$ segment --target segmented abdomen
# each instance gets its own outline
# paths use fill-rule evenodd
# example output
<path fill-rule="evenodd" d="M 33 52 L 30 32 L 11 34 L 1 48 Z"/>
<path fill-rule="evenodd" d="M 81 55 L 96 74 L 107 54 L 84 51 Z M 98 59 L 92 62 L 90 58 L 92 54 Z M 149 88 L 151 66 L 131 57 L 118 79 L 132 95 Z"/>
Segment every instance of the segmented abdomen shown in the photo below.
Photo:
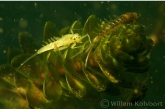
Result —
<path fill-rule="evenodd" d="M 125 24 L 133 23 L 137 22 L 137 21 L 139 18 L 139 14 L 135 12 L 128 12 L 130 13 L 126 13 L 120 16 L 114 20 L 112 21 L 102 21 L 100 25 L 101 31 L 99 32 L 97 37 L 96 37 L 94 42 L 95 42 L 99 41 L 102 37 L 106 37 L 109 33 L 110 34 L 111 31 L 113 31 L 118 28 L 118 26 Z"/>

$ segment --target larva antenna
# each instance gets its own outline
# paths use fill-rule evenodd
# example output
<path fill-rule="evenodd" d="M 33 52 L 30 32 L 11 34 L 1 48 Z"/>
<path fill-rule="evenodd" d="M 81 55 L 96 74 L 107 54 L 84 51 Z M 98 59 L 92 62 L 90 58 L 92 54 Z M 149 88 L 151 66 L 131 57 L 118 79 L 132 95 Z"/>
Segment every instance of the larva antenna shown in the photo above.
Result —
<path fill-rule="evenodd" d="M 90 44 L 91 42 L 91 40 L 89 34 L 87 34 L 83 36 L 82 35 L 81 40 L 85 38 L 86 37 L 88 37 Z"/>

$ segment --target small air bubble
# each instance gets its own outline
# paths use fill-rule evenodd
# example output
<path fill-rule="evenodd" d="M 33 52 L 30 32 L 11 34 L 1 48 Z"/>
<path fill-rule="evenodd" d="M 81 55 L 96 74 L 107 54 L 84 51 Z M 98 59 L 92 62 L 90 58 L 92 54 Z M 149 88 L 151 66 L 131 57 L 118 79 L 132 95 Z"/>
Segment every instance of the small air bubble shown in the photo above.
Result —
<path fill-rule="evenodd" d="M 6 53 L 6 50 L 4 50 L 3 53 Z"/>
<path fill-rule="evenodd" d="M 4 33 L 3 32 L 3 28 L 0 28 L 0 34 Z"/>
<path fill-rule="evenodd" d="M 37 8 L 38 6 L 38 4 L 36 3 L 34 3 L 34 7 Z"/>
<path fill-rule="evenodd" d="M 3 21 L 3 19 L 4 18 L 0 17 L 0 21 Z"/>
<path fill-rule="evenodd" d="M 21 19 L 19 22 L 19 26 L 22 28 L 23 28 L 27 27 L 28 23 L 27 20 L 26 20 L 22 18 Z"/>

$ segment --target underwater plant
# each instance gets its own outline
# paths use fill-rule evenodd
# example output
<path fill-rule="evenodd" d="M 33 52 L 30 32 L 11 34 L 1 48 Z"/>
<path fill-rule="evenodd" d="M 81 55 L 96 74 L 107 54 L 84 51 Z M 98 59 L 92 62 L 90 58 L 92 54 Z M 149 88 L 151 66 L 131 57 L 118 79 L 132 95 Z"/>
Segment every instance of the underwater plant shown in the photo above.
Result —
<path fill-rule="evenodd" d="M 97 104 L 96 108 L 100 108 L 100 102 L 104 97 L 104 95 L 116 96 L 125 101 L 133 103 L 136 101 L 142 100 L 145 96 L 147 89 L 146 82 L 148 79 L 148 73 L 150 52 L 153 45 L 152 39 L 144 34 L 144 25 L 138 23 L 139 15 L 134 12 L 130 12 L 124 14 L 112 21 L 99 21 L 95 15 L 89 16 L 84 25 L 84 27 L 80 21 L 76 21 L 69 27 L 65 27 L 59 32 L 53 23 L 49 21 L 45 24 L 43 35 L 43 42 L 47 43 L 39 49 L 39 45 L 35 41 L 29 33 L 25 32 L 21 32 L 19 35 L 19 40 L 22 51 L 16 48 L 9 48 L 8 53 L 8 59 L 10 63 L 9 65 L 0 65 L 1 84 L 0 89 L 1 90 L 0 95 L 1 96 L 0 103 L 5 109 L 12 107 L 23 109 L 35 108 L 52 109 L 80 109 L 77 105 L 83 103 L 90 107 L 94 105 L 91 104 Z M 12 97 L 8 95 L 8 93 L 12 93 Z"/>

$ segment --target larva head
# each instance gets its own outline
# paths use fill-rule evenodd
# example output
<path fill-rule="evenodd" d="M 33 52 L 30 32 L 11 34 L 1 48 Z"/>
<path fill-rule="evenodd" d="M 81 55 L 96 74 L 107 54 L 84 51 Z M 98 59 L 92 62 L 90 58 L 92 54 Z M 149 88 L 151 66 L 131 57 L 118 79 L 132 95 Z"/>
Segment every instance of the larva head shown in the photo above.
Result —
<path fill-rule="evenodd" d="M 132 20 L 133 18 L 133 22 L 135 22 L 139 19 L 140 15 L 139 13 L 133 12 L 133 14 L 132 12 L 133 16 Z"/>
<path fill-rule="evenodd" d="M 81 43 L 81 36 L 80 35 L 76 33 L 77 34 L 73 34 L 72 40 L 74 41 L 72 42 Z"/>
<path fill-rule="evenodd" d="M 139 18 L 140 15 L 138 13 L 134 12 L 128 12 L 130 13 L 126 13 L 122 15 L 122 18 L 125 20 L 123 20 L 125 23 L 136 22 Z"/>

